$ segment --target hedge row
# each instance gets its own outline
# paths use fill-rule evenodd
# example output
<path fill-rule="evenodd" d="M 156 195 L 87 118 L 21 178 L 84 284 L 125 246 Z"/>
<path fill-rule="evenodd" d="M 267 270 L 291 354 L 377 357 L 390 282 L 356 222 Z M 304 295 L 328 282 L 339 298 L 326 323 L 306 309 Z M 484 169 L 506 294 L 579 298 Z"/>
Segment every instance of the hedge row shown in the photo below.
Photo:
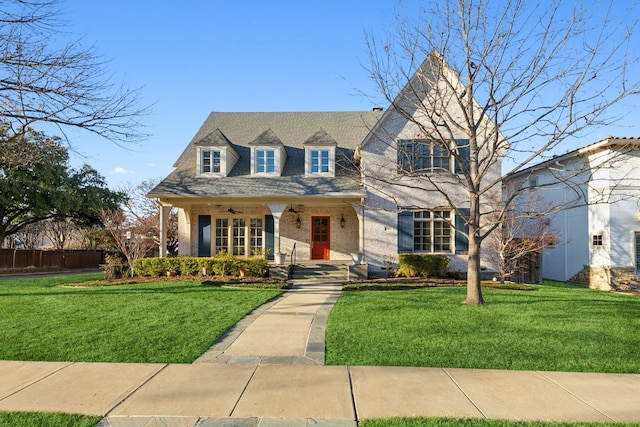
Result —
<path fill-rule="evenodd" d="M 450 264 L 450 259 L 445 255 L 419 254 L 400 254 L 398 260 L 398 275 L 408 277 L 444 276 L 448 271 Z"/>
<path fill-rule="evenodd" d="M 248 276 L 255 277 L 266 277 L 268 274 L 268 265 L 267 260 L 262 257 L 250 258 L 235 258 L 230 256 L 202 258 L 200 257 L 178 256 L 179 257 L 153 258 L 145 258 L 134 261 L 134 270 L 138 276 L 163 276 L 169 274 L 193 276 L 202 275 L 205 268 L 210 275 L 225 276 L 239 276 L 242 270 L 248 272 Z"/>

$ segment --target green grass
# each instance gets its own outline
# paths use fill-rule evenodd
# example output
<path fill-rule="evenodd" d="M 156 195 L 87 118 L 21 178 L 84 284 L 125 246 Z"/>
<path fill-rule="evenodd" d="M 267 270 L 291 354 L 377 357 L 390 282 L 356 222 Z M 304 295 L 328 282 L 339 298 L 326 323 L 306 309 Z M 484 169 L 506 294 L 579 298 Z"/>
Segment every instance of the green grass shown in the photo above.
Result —
<path fill-rule="evenodd" d="M 326 363 L 332 365 L 373 365 L 562 371 L 640 373 L 640 359 L 637 352 L 640 344 L 640 298 L 575 287 L 557 283 L 548 283 L 530 291 L 484 289 L 484 295 L 489 304 L 482 306 L 469 306 L 461 304 L 465 297 L 466 288 L 444 287 L 405 291 L 377 291 L 345 292 L 331 312 L 326 333 Z"/>
<path fill-rule="evenodd" d="M 638 426 L 638 423 L 611 422 L 521 422 L 502 420 L 474 419 L 446 418 L 387 418 L 383 419 L 378 419 L 366 420 L 358 424 L 362 427 L 597 427 L 601 426 L 605 427 L 627 427 Z"/>
<path fill-rule="evenodd" d="M 100 421 L 101 417 L 92 417 L 74 414 L 42 412 L 29 413 L 29 412 L 0 412 L 0 427 L 14 427 L 21 426 L 44 427 L 93 427 Z"/>
<path fill-rule="evenodd" d="M 64 287 L 59 285 L 72 281 L 77 282 L 100 279 L 100 274 L 63 276 L 5 281 L 0 281 L 0 349 L 0 360 L 171 363 L 190 363 L 206 351 L 222 334 L 253 309 L 279 294 L 280 290 L 253 290 L 227 289 L 203 285 L 197 282 L 161 282 L 90 288 Z"/>

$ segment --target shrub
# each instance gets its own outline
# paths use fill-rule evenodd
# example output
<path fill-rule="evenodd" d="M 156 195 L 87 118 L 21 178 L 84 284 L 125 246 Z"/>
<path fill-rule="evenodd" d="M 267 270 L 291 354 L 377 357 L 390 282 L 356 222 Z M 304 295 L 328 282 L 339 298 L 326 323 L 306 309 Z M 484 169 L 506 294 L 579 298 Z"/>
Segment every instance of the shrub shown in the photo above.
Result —
<path fill-rule="evenodd" d="M 107 255 L 105 258 L 105 263 L 101 267 L 105 274 L 105 279 L 111 280 L 115 279 L 119 279 L 124 277 L 128 275 L 129 271 L 129 267 L 125 262 L 124 264 L 119 256 Z"/>
<path fill-rule="evenodd" d="M 167 262 L 168 258 L 144 258 L 142 259 L 138 259 L 134 261 L 134 270 L 138 276 L 152 276 L 156 277 L 158 276 L 165 275 L 168 270 L 167 266 Z"/>
<path fill-rule="evenodd" d="M 407 277 L 417 277 L 442 276 L 446 274 L 449 268 L 450 260 L 446 255 L 418 254 L 399 254 L 398 270 L 398 274 Z"/>
<path fill-rule="evenodd" d="M 194 276 L 202 274 L 202 268 L 201 263 L 199 258 L 183 256 L 178 258 L 180 261 L 180 270 L 181 274 L 190 276 Z"/>
<path fill-rule="evenodd" d="M 182 274 L 181 267 L 181 259 L 178 257 L 166 257 L 168 258 L 163 258 L 165 261 L 165 269 L 163 273 L 163 274 L 169 272 L 173 272 L 177 274 Z"/>
<path fill-rule="evenodd" d="M 231 254 L 223 250 L 218 252 L 212 266 L 212 270 L 216 275 L 225 276 L 239 276 L 239 269 L 236 265 L 235 258 Z"/>
<path fill-rule="evenodd" d="M 162 276 L 171 271 L 181 275 L 194 276 L 202 275 L 203 268 L 207 268 L 212 274 L 220 276 L 240 276 L 240 270 L 245 270 L 249 272 L 249 276 L 254 277 L 267 277 L 268 273 L 268 262 L 264 257 L 240 258 L 235 258 L 226 252 L 218 254 L 216 257 L 208 258 L 190 257 L 186 256 L 162 258 L 147 258 L 136 260 L 134 263 L 136 274 L 140 276 Z"/>

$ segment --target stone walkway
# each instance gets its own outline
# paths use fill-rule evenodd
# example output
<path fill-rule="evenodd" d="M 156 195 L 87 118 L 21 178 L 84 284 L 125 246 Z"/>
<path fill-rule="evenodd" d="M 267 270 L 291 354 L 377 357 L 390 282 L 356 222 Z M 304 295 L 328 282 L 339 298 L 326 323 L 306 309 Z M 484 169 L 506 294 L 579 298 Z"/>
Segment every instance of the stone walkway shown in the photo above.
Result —
<path fill-rule="evenodd" d="M 341 285 L 334 283 L 322 283 L 298 281 L 290 291 L 255 310 L 237 324 L 204 354 L 193 363 L 263 364 L 296 365 L 324 365 L 324 360 L 326 323 L 330 312 L 341 293 Z"/>

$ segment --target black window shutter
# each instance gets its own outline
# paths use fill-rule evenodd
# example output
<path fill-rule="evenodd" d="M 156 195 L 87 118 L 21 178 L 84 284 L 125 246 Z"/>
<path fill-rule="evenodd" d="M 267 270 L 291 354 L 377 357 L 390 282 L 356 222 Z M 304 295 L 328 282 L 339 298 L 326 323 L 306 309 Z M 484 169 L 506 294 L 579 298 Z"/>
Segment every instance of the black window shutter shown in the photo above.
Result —
<path fill-rule="evenodd" d="M 413 252 L 413 211 L 402 211 L 398 213 L 398 223 L 397 227 L 398 233 L 398 253 Z"/>
<path fill-rule="evenodd" d="M 455 214 L 455 226 L 456 230 L 455 235 L 455 250 L 456 254 L 463 254 L 468 252 L 469 243 L 467 236 L 469 229 L 467 224 L 462 216 Z M 462 214 L 468 218 L 470 213 L 470 209 L 466 208 L 460 208 L 459 210 Z"/>
<path fill-rule="evenodd" d="M 198 256 L 203 257 L 207 257 L 211 256 L 211 215 L 199 215 L 198 220 Z"/>
<path fill-rule="evenodd" d="M 265 215 L 265 225 L 264 229 L 265 233 L 265 248 L 268 260 L 274 260 L 274 248 L 275 244 L 274 235 L 274 219 L 272 215 Z"/>

